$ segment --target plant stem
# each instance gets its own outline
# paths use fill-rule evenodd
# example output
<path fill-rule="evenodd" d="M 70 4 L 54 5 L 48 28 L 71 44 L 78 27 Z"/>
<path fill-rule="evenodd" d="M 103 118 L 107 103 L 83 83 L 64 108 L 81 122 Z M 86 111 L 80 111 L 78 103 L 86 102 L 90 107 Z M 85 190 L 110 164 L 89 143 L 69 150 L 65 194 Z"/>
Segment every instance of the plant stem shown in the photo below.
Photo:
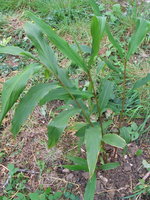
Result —
<path fill-rule="evenodd" d="M 59 78 L 56 74 L 56 77 L 59 82 L 64 88 L 68 93 L 72 99 L 76 102 L 77 106 L 81 109 L 83 115 L 89 124 L 93 127 L 93 125 L 91 121 L 90 120 L 90 119 L 82 108 L 78 101 L 77 100 L 74 96 L 74 95 L 71 94 L 69 90 Z"/>
<path fill-rule="evenodd" d="M 74 96 L 75 95 L 71 94 L 69 90 L 59 78 L 57 74 L 49 69 L 46 65 L 44 65 L 48 71 L 53 72 L 53 73 L 55 77 L 66 91 L 67 91 L 71 98 L 75 101 L 77 105 L 81 110 L 83 115 L 89 124 L 93 127 L 94 126 L 90 119 L 85 112 L 77 100 Z M 42 65 L 44 64 L 39 61 L 38 62 Z"/>
<path fill-rule="evenodd" d="M 121 128 L 122 123 L 124 120 L 124 113 L 125 109 L 124 106 L 125 108 L 126 98 L 126 81 L 127 67 L 127 62 L 128 61 L 124 60 L 124 65 L 123 80 L 123 86 L 122 101 L 122 109 L 120 113 L 120 119 L 119 128 Z"/>
<path fill-rule="evenodd" d="M 90 71 L 88 71 L 88 74 L 89 80 L 91 83 L 93 90 L 94 97 L 96 102 L 97 107 L 99 116 L 99 120 L 102 133 L 102 135 L 104 135 L 103 128 L 102 118 L 101 115 L 101 111 L 98 101 L 96 90 L 94 86 L 94 84 Z"/>

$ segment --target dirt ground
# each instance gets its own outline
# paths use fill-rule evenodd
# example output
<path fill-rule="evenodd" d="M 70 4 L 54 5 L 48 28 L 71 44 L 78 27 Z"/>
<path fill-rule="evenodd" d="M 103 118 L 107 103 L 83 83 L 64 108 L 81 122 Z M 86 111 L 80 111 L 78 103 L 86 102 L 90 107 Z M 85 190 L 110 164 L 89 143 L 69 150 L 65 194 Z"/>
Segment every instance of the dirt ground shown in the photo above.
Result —
<path fill-rule="evenodd" d="M 79 195 L 81 200 L 83 199 L 84 190 L 88 179 L 88 173 L 83 171 L 71 171 L 62 167 L 63 164 L 68 164 L 69 162 L 64 155 L 72 155 L 77 154 L 84 158 L 85 154 L 84 147 L 82 147 L 80 155 L 79 154 L 77 143 L 77 139 L 73 132 L 67 131 L 59 143 L 56 148 L 48 149 L 46 144 L 47 140 L 46 131 L 47 118 L 41 115 L 39 106 L 37 107 L 33 114 L 31 119 L 28 120 L 27 125 L 23 127 L 21 132 L 17 139 L 13 138 L 10 132 L 10 121 L 11 115 L 6 119 L 3 126 L 0 131 L 1 143 L 0 148 L 0 152 L 4 152 L 5 156 L 0 165 L 0 195 L 3 196 L 3 187 L 8 178 L 7 164 L 12 163 L 20 169 L 25 170 L 24 173 L 28 178 L 26 185 L 28 192 L 35 191 L 41 183 L 44 188 L 51 187 L 54 191 L 67 186 L 68 184 L 72 184 L 72 192 L 77 195 Z M 150 156 L 150 149 L 147 141 L 143 139 L 140 144 L 133 143 L 129 145 L 127 151 L 123 153 L 120 149 L 117 156 L 113 161 L 118 161 L 121 165 L 115 169 L 107 171 L 97 170 L 97 183 L 95 200 L 118 200 L 125 196 L 132 194 L 134 187 L 139 183 L 139 179 L 142 179 L 147 173 L 146 169 L 144 169 L 142 163 L 143 159 L 149 160 Z M 40 159 L 45 163 L 45 167 L 40 176 L 40 169 L 37 163 Z M 139 156 L 134 155 L 138 149 L 143 149 L 143 154 Z M 107 146 L 107 151 L 111 154 L 113 149 Z M 150 198 L 144 196 L 140 198 L 146 200 Z M 57 102 L 55 102 L 55 106 L 57 106 Z M 147 177 L 147 183 L 149 180 Z"/>

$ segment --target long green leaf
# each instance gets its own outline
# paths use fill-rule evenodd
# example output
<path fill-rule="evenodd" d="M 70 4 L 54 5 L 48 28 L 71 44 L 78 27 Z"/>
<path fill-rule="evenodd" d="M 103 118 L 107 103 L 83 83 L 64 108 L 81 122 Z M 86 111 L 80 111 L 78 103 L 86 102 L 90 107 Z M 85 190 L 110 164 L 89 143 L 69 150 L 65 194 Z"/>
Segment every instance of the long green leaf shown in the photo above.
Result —
<path fill-rule="evenodd" d="M 119 165 L 120 167 L 120 163 L 118 162 L 113 162 L 111 163 L 103 164 L 101 167 L 102 170 L 109 170 L 117 168 Z"/>
<path fill-rule="evenodd" d="M 98 54 L 100 46 L 100 43 L 104 35 L 106 20 L 106 18 L 104 17 L 98 17 L 94 16 L 92 20 L 91 28 L 92 42 L 92 52 L 91 57 L 89 63 L 91 65 L 94 59 Z"/>
<path fill-rule="evenodd" d="M 24 71 L 10 79 L 5 83 L 3 88 L 2 95 L 2 109 L 0 115 L 0 124 L 7 113 L 18 99 L 20 95 L 24 89 L 26 85 L 28 80 L 32 77 L 33 74 L 41 69 L 41 68 L 42 67 L 37 64 L 31 64 L 33 65 L 29 65 Z"/>
<path fill-rule="evenodd" d="M 46 34 L 48 38 L 60 51 L 75 63 L 85 71 L 87 71 L 87 69 L 86 65 L 84 61 L 79 55 L 78 53 L 73 50 L 67 42 L 58 36 L 55 32 L 56 31 L 53 31 L 51 27 L 45 23 L 39 18 L 38 18 L 32 13 L 28 12 L 28 16 L 37 24 L 44 34 Z"/>
<path fill-rule="evenodd" d="M 87 159 L 89 171 L 90 177 L 92 177 L 94 173 L 96 166 L 97 161 L 100 150 L 101 138 L 102 138 L 101 134 L 101 130 L 99 126 L 94 126 L 96 127 L 91 127 L 87 129 L 86 128 L 85 137 L 85 143 L 87 155 Z"/>
<path fill-rule="evenodd" d="M 57 74 L 58 70 L 58 66 L 56 58 L 54 53 L 50 46 L 49 46 L 47 41 L 45 40 L 43 35 L 41 31 L 37 25 L 32 23 L 26 23 L 24 27 L 25 31 L 27 35 L 31 40 L 36 48 L 38 52 L 41 62 L 45 65 L 53 72 L 56 74 Z"/>
<path fill-rule="evenodd" d="M 126 142 L 123 138 L 116 134 L 107 134 L 103 136 L 102 140 L 107 144 L 120 148 L 124 148 L 126 146 Z"/>
<path fill-rule="evenodd" d="M 68 93 L 68 91 L 67 91 L 63 88 L 57 88 L 52 91 L 54 93 L 49 92 L 40 102 L 40 105 L 42 105 L 53 100 L 67 100 L 71 99 L 71 98 Z M 81 91 L 77 89 L 73 88 L 75 89 L 69 89 L 69 92 L 77 98 L 88 99 L 86 98 L 90 98 L 92 97 L 92 93 L 91 95 L 90 93 L 85 91 Z"/>
<path fill-rule="evenodd" d="M 45 39 L 43 34 L 38 25 L 31 23 L 26 23 L 25 28 L 25 30 L 28 36 L 31 40 L 37 49 L 39 54 L 40 60 L 47 68 L 51 70 L 63 84 L 69 88 L 71 88 L 73 87 L 73 83 L 72 82 L 67 76 L 67 70 L 59 68 L 56 57 L 52 49 L 49 45 L 47 40 Z"/>
<path fill-rule="evenodd" d="M 145 36 L 150 30 L 150 23 L 147 21 L 143 19 L 139 19 L 141 20 L 138 20 L 137 26 L 135 32 L 132 36 L 130 41 L 127 55 L 127 61 L 134 52 L 135 54 L 135 52 L 143 40 Z"/>
<path fill-rule="evenodd" d="M 74 164 L 83 165 L 87 165 L 87 160 L 83 159 L 83 158 L 71 156 L 67 156 L 68 159 L 71 160 Z"/>
<path fill-rule="evenodd" d="M 27 94 L 23 97 L 15 112 L 15 114 L 12 123 L 12 128 L 11 130 L 14 135 L 15 135 L 19 132 L 20 128 L 25 121 L 31 113 L 35 107 L 36 106 L 37 106 L 40 100 L 52 89 L 57 87 L 57 85 L 49 83 L 40 83 L 42 84 L 38 84 L 30 89 Z"/>
<path fill-rule="evenodd" d="M 95 0 L 89 0 L 89 2 L 92 8 L 94 13 L 96 16 L 100 16 L 100 12 L 99 7 L 96 2 Z"/>
<path fill-rule="evenodd" d="M 94 174 L 90 180 L 89 178 L 89 180 L 86 187 L 84 195 L 84 200 L 94 200 L 94 196 L 96 188 L 96 175 Z"/>
<path fill-rule="evenodd" d="M 0 47 L 0 55 L 2 53 L 3 54 L 7 54 L 19 56 L 25 56 L 30 57 L 34 59 L 36 58 L 29 52 L 25 51 L 22 49 L 18 47 L 12 46 L 7 46 L 5 47 Z"/>
<path fill-rule="evenodd" d="M 63 165 L 61 166 L 70 170 L 77 171 L 81 171 L 82 170 L 88 172 L 88 166 L 86 165 Z"/>
<path fill-rule="evenodd" d="M 146 77 L 144 77 L 141 79 L 135 82 L 135 83 L 132 89 L 136 89 L 146 84 L 150 81 L 150 73 L 148 73 Z"/>
<path fill-rule="evenodd" d="M 112 36 L 108 23 L 106 26 L 106 32 L 110 41 L 117 50 L 119 54 L 119 55 L 123 60 L 125 56 L 125 54 L 124 56 L 123 50 L 119 43 L 115 38 L 114 40 L 113 34 Z"/>
<path fill-rule="evenodd" d="M 101 91 L 99 95 L 99 103 L 101 110 L 101 111 L 106 108 L 110 99 L 113 99 L 114 96 L 113 91 L 113 84 L 112 82 L 108 80 L 104 80 L 104 82 L 103 82 L 101 87 Z"/>
<path fill-rule="evenodd" d="M 120 74 L 122 73 L 122 70 L 120 68 L 116 67 L 108 60 L 104 58 L 102 60 L 104 61 L 108 68 Z"/>
<path fill-rule="evenodd" d="M 71 117 L 79 113 L 80 113 L 80 109 L 76 108 L 72 108 L 61 112 L 56 118 L 49 123 L 48 128 L 48 147 L 50 148 L 54 146 L 58 141 L 64 130 L 67 127 L 68 123 L 68 122 L 70 118 Z"/>

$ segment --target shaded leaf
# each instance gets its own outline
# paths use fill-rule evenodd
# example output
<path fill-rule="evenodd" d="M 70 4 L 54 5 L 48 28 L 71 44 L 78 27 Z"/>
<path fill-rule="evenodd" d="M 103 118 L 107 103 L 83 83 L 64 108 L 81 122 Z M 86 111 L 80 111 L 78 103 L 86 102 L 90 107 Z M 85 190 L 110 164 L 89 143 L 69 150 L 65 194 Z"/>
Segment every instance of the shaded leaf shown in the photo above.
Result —
<path fill-rule="evenodd" d="M 70 160 L 75 164 L 82 165 L 86 165 L 87 167 L 87 160 L 83 159 L 83 158 L 71 156 L 68 156 L 66 157 Z"/>
<path fill-rule="evenodd" d="M 71 109 L 63 111 L 53 120 L 48 124 L 48 146 L 49 148 L 54 146 L 57 143 L 65 128 L 67 127 L 69 119 L 73 116 L 79 113 L 80 113 L 80 109 L 76 108 L 71 108 Z"/>
<path fill-rule="evenodd" d="M 51 93 L 51 92 L 46 95 L 40 102 L 40 105 L 42 105 L 53 100 L 67 100 L 71 99 L 70 94 L 69 96 L 68 91 L 73 95 L 74 96 L 77 98 L 88 99 L 86 98 L 90 98 L 92 97 L 92 93 L 91 95 L 90 93 L 85 91 L 81 91 L 75 88 L 74 89 L 72 88 L 68 89 L 68 90 L 67 92 L 64 88 L 57 88 L 53 90 L 53 93 Z"/>
<path fill-rule="evenodd" d="M 102 170 L 110 170 L 118 167 L 119 165 L 120 167 L 120 163 L 118 162 L 113 162 L 111 163 L 103 164 L 101 167 Z"/>
<path fill-rule="evenodd" d="M 11 130 L 14 135 L 15 135 L 19 132 L 20 128 L 25 121 L 26 121 L 28 117 L 31 113 L 33 110 L 38 104 L 41 99 L 42 98 L 51 90 L 56 87 L 57 87 L 57 85 L 49 83 L 41 83 L 31 88 L 25 96 L 23 97 L 16 110 L 15 113 L 14 117 L 12 121 L 12 128 Z"/>
<path fill-rule="evenodd" d="M 82 127 L 77 131 L 75 135 L 79 137 L 84 137 L 85 135 L 86 129 L 89 128 L 89 124 L 86 124 L 86 125 Z"/>
<path fill-rule="evenodd" d="M 41 69 L 41 68 L 42 67 L 37 64 L 31 64 L 33 65 L 29 65 L 24 71 L 19 74 L 18 74 L 7 81 L 6 82 L 3 87 L 2 96 L 2 109 L 0 115 L 0 124 L 7 113 L 18 99 L 20 95 L 23 91 L 26 85 L 28 80 L 32 77 L 33 74 Z"/>
<path fill-rule="evenodd" d="M 25 56 L 30 57 L 34 59 L 35 59 L 33 55 L 29 52 L 25 51 L 22 49 L 18 47 L 12 46 L 7 46 L 5 47 L 0 47 L 0 55 L 2 53 L 3 54 L 7 54 L 19 56 Z"/>
<path fill-rule="evenodd" d="M 41 62 L 45 65 L 53 72 L 57 74 L 58 70 L 58 66 L 57 61 L 55 55 L 53 51 L 48 44 L 48 43 L 44 38 L 43 34 L 37 25 L 32 23 L 26 23 L 24 27 L 25 31 L 27 35 L 33 43 L 37 50 L 40 58 Z"/>
<path fill-rule="evenodd" d="M 82 170 L 88 172 L 88 166 L 86 165 L 62 165 L 63 168 L 66 168 L 70 170 L 77 171 L 81 171 Z"/>
<path fill-rule="evenodd" d="M 89 0 L 89 2 L 93 10 L 95 15 L 98 16 L 100 16 L 100 12 L 99 7 L 95 0 Z"/>
<path fill-rule="evenodd" d="M 128 128 L 127 127 L 123 127 L 121 128 L 120 129 L 120 136 L 128 143 L 130 143 L 131 139 L 130 132 Z"/>
<path fill-rule="evenodd" d="M 104 58 L 102 59 L 108 67 L 110 69 L 118 73 L 122 73 L 122 70 L 117 67 L 116 67 L 108 60 Z"/>
<path fill-rule="evenodd" d="M 119 43 L 115 38 L 114 40 L 113 34 L 112 36 L 108 23 L 106 26 L 106 32 L 110 41 L 116 49 L 118 51 L 119 55 L 123 60 L 125 56 L 122 48 Z"/>
<path fill-rule="evenodd" d="M 99 105 L 101 109 L 101 111 L 106 108 L 110 99 L 113 99 L 114 96 L 113 91 L 113 82 L 112 82 L 108 80 L 104 80 L 104 82 L 103 82 L 101 87 L 101 91 L 99 95 Z"/>
<path fill-rule="evenodd" d="M 28 16 L 37 24 L 44 34 L 46 34 L 48 38 L 60 51 L 75 63 L 76 63 L 76 65 L 80 67 L 85 71 L 87 71 L 87 69 L 86 64 L 85 64 L 83 59 L 81 58 L 77 52 L 73 50 L 67 42 L 58 36 L 55 32 L 56 31 L 53 31 L 51 27 L 45 23 L 40 19 L 36 17 L 33 13 L 28 12 Z"/>
<path fill-rule="evenodd" d="M 148 73 L 147 76 L 137 81 L 136 82 L 133 87 L 132 89 L 136 89 L 146 84 L 150 81 L 150 73 Z"/>
<path fill-rule="evenodd" d="M 84 200 L 94 200 L 94 196 L 96 188 L 96 175 L 94 174 L 91 179 L 90 178 L 86 186 L 84 196 Z"/>
<path fill-rule="evenodd" d="M 127 60 L 129 59 L 132 54 L 134 54 L 137 49 L 143 40 L 147 33 L 148 32 L 150 31 L 150 23 L 147 21 L 143 19 L 139 19 L 137 25 L 135 32 L 132 36 L 130 41 L 127 55 Z"/>
<path fill-rule="evenodd" d="M 89 63 L 89 65 L 91 65 L 95 57 L 96 56 L 97 56 L 99 51 L 100 45 L 100 43 L 104 35 L 106 20 L 106 18 L 104 17 L 98 17 L 94 16 L 92 20 L 91 28 L 92 42 L 92 50 L 91 57 Z"/>
<path fill-rule="evenodd" d="M 94 126 L 96 127 L 91 127 L 86 129 L 85 136 L 85 143 L 87 155 L 87 160 L 89 171 L 90 177 L 92 177 L 94 173 L 96 166 L 97 161 L 100 150 L 101 138 L 102 138 L 101 131 L 100 127 L 98 126 Z"/>
<path fill-rule="evenodd" d="M 102 139 L 105 143 L 110 145 L 113 146 L 120 148 L 124 148 L 126 146 L 126 142 L 123 138 L 116 134 L 108 134 L 104 135 Z"/>

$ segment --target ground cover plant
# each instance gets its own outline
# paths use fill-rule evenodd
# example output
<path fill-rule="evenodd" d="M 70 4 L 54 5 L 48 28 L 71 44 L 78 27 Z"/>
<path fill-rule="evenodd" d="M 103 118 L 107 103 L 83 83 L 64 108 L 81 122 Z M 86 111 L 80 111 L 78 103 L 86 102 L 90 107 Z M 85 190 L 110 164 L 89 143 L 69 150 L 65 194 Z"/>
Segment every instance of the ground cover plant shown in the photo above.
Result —
<path fill-rule="evenodd" d="M 125 50 L 121 47 L 119 43 L 113 36 L 110 30 L 109 24 L 105 17 L 101 17 L 96 3 L 95 5 L 91 0 L 91 4 L 94 8 L 95 15 L 92 19 L 91 25 L 92 47 L 85 46 L 89 51 L 88 53 L 76 42 L 76 51 L 65 41 L 56 34 L 54 30 L 41 20 L 31 13 L 27 13 L 33 22 L 31 23 L 26 23 L 25 28 L 26 33 L 37 50 L 38 56 L 37 56 L 18 47 L 0 47 L 0 53 L 24 56 L 34 60 L 36 64 L 31 64 L 22 72 L 6 82 L 4 85 L 2 95 L 2 104 L 1 121 L 21 95 L 21 99 L 16 109 L 12 123 L 12 133 L 16 136 L 22 126 L 37 104 L 41 105 L 54 100 L 61 100 L 65 102 L 64 106 L 59 106 L 61 111 L 48 125 L 48 146 L 52 147 L 56 145 L 62 134 L 68 125 L 70 118 L 76 116 L 77 118 L 73 128 L 76 130 L 76 134 L 80 139 L 81 143 L 85 144 L 87 160 L 77 157 L 68 158 L 76 165 L 64 165 L 63 167 L 73 170 L 83 170 L 89 172 L 89 180 L 85 190 L 84 199 L 93 199 L 96 186 L 96 172 L 100 170 L 109 170 L 120 166 L 119 162 L 108 162 L 114 160 L 117 154 L 117 148 L 125 149 L 128 143 L 137 139 L 140 136 L 138 126 L 134 123 L 127 127 L 125 126 L 126 118 L 134 100 L 135 92 L 137 88 L 142 86 L 150 80 L 149 74 L 135 83 L 132 88 L 128 89 L 127 81 L 127 68 L 129 59 L 135 52 L 145 37 L 149 30 L 149 22 L 143 19 L 136 19 L 137 25 L 131 38 L 127 49 Z M 49 45 L 48 40 L 52 43 L 73 62 L 73 66 L 82 70 L 81 80 L 73 80 L 73 74 L 69 74 L 68 70 L 59 66 L 53 50 Z M 106 34 L 113 46 L 117 51 L 115 52 L 120 63 L 119 67 L 114 67 L 114 63 L 107 58 L 107 56 L 103 57 L 99 55 L 101 41 Z M 121 87 L 118 93 L 115 91 L 116 81 L 113 77 L 104 77 L 100 79 L 93 73 L 93 69 L 100 70 L 97 62 L 98 58 L 103 63 L 120 78 Z M 21 94 L 25 88 L 28 81 L 33 75 L 44 69 L 46 76 L 51 76 L 52 82 L 39 83 L 29 89 L 25 95 Z M 120 115 L 118 122 L 117 133 L 108 131 L 112 121 L 104 117 L 104 113 L 111 108 L 115 114 Z M 113 155 L 110 156 L 107 151 L 107 145 L 110 145 L 113 150 Z M 80 83 L 84 76 L 85 84 Z M 133 97 L 132 102 L 130 97 Z"/>

